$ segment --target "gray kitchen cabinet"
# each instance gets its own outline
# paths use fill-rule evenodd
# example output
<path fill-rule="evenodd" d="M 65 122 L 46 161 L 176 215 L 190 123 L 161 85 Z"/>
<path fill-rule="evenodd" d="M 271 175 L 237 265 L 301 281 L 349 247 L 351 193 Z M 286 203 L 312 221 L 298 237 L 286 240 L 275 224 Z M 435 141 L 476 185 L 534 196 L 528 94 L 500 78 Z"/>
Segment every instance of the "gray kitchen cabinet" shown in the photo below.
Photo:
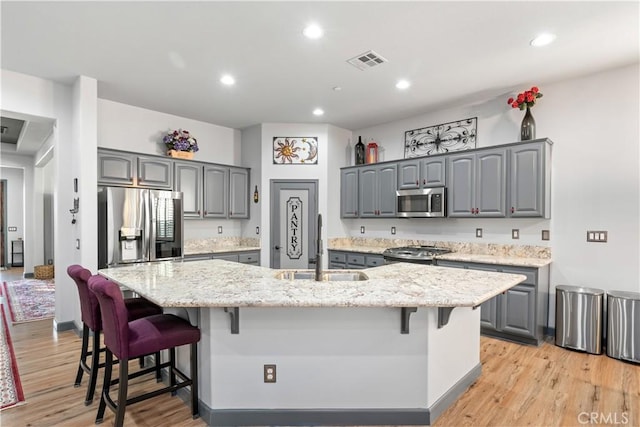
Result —
<path fill-rule="evenodd" d="M 511 217 L 542 217 L 549 218 L 550 214 L 550 161 L 551 147 L 549 141 L 540 141 L 509 147 L 509 181 L 510 185 L 509 198 L 509 212 Z"/>
<path fill-rule="evenodd" d="M 173 185 L 173 160 L 158 157 L 137 156 L 137 185 L 140 187 L 146 187 L 160 189 L 172 189 Z"/>
<path fill-rule="evenodd" d="M 184 255 L 184 261 L 195 261 L 217 259 L 241 263 L 251 265 L 259 265 L 260 259 L 260 251 L 254 251 L 226 252 L 199 254 Z"/>
<path fill-rule="evenodd" d="M 237 219 L 244 218 L 244 219 L 249 218 L 249 171 L 245 169 L 233 167 L 229 169 L 229 218 L 233 218 Z"/>
<path fill-rule="evenodd" d="M 397 163 L 387 163 L 380 165 L 373 165 L 360 168 L 359 175 L 358 199 L 360 208 L 360 217 L 395 217 L 396 211 Z"/>
<path fill-rule="evenodd" d="M 203 218 L 226 218 L 228 211 L 228 197 L 229 187 L 228 183 L 229 169 L 225 167 L 213 165 L 205 165 L 203 175 L 203 189 L 204 193 L 203 206 Z"/>
<path fill-rule="evenodd" d="M 175 170 L 174 173 L 175 177 L 174 190 L 183 193 L 183 198 L 184 218 L 202 218 L 203 190 L 203 165 L 192 162 L 184 162 L 176 161 L 174 165 Z"/>
<path fill-rule="evenodd" d="M 362 269 L 375 267 L 380 265 L 384 265 L 384 259 L 382 255 L 349 251 L 343 251 L 329 250 L 329 269 Z"/>
<path fill-rule="evenodd" d="M 442 186 L 446 183 L 446 156 L 437 156 L 403 161 L 398 163 L 398 189 L 415 189 Z"/>
<path fill-rule="evenodd" d="M 136 154 L 114 151 L 98 150 L 98 183 L 109 185 L 134 185 L 136 174 Z"/>
<path fill-rule="evenodd" d="M 341 218 L 354 218 L 358 217 L 358 184 L 359 168 L 341 169 L 341 175 L 340 214 Z"/>
<path fill-rule="evenodd" d="M 529 344 L 539 345 L 544 340 L 544 330 L 547 324 L 548 312 L 549 270 L 548 266 L 538 268 L 483 264 L 445 260 L 435 260 L 438 266 L 500 272 L 525 275 L 528 279 L 481 305 L 481 332 L 486 335 Z"/>
<path fill-rule="evenodd" d="M 507 185 L 506 176 L 507 156 L 505 148 L 497 148 L 448 156 L 449 167 L 448 186 L 449 184 L 448 217 L 506 217 L 506 189 Z"/>

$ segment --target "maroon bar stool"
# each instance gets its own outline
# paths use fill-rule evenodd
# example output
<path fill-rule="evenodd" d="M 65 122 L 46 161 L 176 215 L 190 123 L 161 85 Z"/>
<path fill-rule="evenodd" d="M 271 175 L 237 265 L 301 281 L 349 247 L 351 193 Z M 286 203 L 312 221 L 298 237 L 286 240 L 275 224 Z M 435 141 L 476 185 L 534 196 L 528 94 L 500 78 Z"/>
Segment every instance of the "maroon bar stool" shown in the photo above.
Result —
<path fill-rule="evenodd" d="M 115 413 L 114 426 L 119 427 L 123 425 L 126 406 L 169 392 L 174 395 L 179 388 L 191 386 L 191 407 L 193 419 L 199 417 L 198 397 L 197 343 L 200 339 L 200 329 L 191 325 L 187 320 L 171 314 L 160 314 L 129 321 L 122 294 L 118 285 L 100 276 L 92 276 L 88 281 L 90 290 L 97 296 L 100 305 L 104 338 L 106 349 L 106 356 L 103 388 L 95 424 L 102 423 L 107 404 Z M 129 380 L 153 371 L 153 367 L 128 374 L 128 360 L 147 354 L 157 353 L 163 350 L 169 350 L 169 361 L 161 364 L 162 368 L 169 368 L 169 386 L 129 398 L 127 392 Z M 191 379 L 175 367 L 175 348 L 190 343 L 190 361 Z M 119 360 L 119 378 L 111 380 L 114 354 Z M 118 395 L 116 403 L 109 395 L 111 386 L 118 384 Z M 180 382 L 176 383 L 176 376 L 180 378 Z"/>
<path fill-rule="evenodd" d="M 96 296 L 89 290 L 87 282 L 92 275 L 90 271 L 79 265 L 72 265 L 67 268 L 67 273 L 76 283 L 80 300 L 81 314 L 83 325 L 83 331 L 82 346 L 78 370 L 74 385 L 76 387 L 80 386 L 84 371 L 90 377 L 85 400 L 85 405 L 91 404 L 93 400 L 99 368 L 104 367 L 104 363 L 99 364 L 99 353 L 105 351 L 105 348 L 100 348 L 100 336 L 102 329 L 100 307 Z M 143 317 L 162 313 L 162 308 L 143 298 L 129 298 L 124 300 L 129 318 L 131 320 Z M 92 351 L 88 350 L 90 333 L 93 333 Z M 161 380 L 160 368 L 157 368 L 157 380 Z M 91 365 L 87 365 L 87 359 L 91 355 Z M 160 361 L 158 352 L 156 361 Z M 144 361 L 141 356 L 141 366 Z"/>

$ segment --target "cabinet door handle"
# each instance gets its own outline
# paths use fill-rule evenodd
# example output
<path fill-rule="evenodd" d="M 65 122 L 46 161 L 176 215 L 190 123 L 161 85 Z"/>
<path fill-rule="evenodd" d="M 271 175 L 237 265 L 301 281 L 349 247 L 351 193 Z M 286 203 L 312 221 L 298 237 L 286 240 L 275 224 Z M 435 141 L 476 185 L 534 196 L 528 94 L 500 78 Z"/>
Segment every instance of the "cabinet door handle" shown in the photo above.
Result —
<path fill-rule="evenodd" d="M 419 180 L 416 180 L 416 186 L 420 185 L 419 184 Z"/>
<path fill-rule="evenodd" d="M 511 207 L 511 213 L 514 213 L 515 212 L 515 208 L 513 207 Z"/>
<path fill-rule="evenodd" d="M 207 215 L 207 211 L 205 211 L 202 213 L 206 216 Z"/>
<path fill-rule="evenodd" d="M 199 211 L 198 209 L 197 214 L 200 215 L 201 213 L 200 209 Z"/>
<path fill-rule="evenodd" d="M 274 247 L 275 250 L 279 250 L 282 248 L 278 245 L 277 245 L 275 246 Z"/>
<path fill-rule="evenodd" d="M 423 185 L 426 185 L 426 179 L 423 179 Z"/>

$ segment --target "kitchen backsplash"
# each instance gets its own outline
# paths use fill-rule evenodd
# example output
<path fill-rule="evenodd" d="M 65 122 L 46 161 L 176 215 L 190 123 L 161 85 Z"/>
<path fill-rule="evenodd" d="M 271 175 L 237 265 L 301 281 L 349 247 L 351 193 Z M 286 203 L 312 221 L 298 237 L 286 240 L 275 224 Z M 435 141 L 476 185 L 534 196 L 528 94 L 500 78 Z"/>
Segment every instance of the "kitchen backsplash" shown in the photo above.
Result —
<path fill-rule="evenodd" d="M 329 238 L 329 248 L 336 249 L 344 248 L 371 247 L 384 247 L 382 248 L 416 245 L 425 245 L 442 247 L 450 249 L 455 252 L 468 254 L 487 255 L 509 257 L 538 258 L 547 259 L 551 259 L 551 248 L 547 247 L 527 245 L 498 244 L 492 243 L 485 244 L 481 243 L 458 242 L 423 240 L 397 239 L 375 238 L 367 238 L 348 237 L 344 238 Z"/>
<path fill-rule="evenodd" d="M 192 239 L 185 239 L 184 244 L 184 251 L 186 254 L 193 253 L 207 252 L 213 249 L 220 250 L 227 248 L 230 250 L 235 250 L 240 247 L 260 247 L 260 238 L 228 237 L 218 237 L 216 238 Z"/>

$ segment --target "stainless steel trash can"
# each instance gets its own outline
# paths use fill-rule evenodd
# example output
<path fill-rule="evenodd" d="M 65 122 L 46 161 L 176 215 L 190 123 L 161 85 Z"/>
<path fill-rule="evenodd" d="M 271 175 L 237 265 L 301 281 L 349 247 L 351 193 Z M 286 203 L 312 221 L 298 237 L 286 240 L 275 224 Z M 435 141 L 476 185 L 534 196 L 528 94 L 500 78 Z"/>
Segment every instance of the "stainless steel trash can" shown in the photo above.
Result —
<path fill-rule="evenodd" d="M 609 291 L 607 295 L 607 355 L 613 358 L 640 363 L 640 293 L 619 291 Z"/>
<path fill-rule="evenodd" d="M 556 345 L 595 354 L 602 354 L 602 315 L 604 290 L 574 286 L 563 286 L 556 286 L 556 302 L 555 341 Z"/>

